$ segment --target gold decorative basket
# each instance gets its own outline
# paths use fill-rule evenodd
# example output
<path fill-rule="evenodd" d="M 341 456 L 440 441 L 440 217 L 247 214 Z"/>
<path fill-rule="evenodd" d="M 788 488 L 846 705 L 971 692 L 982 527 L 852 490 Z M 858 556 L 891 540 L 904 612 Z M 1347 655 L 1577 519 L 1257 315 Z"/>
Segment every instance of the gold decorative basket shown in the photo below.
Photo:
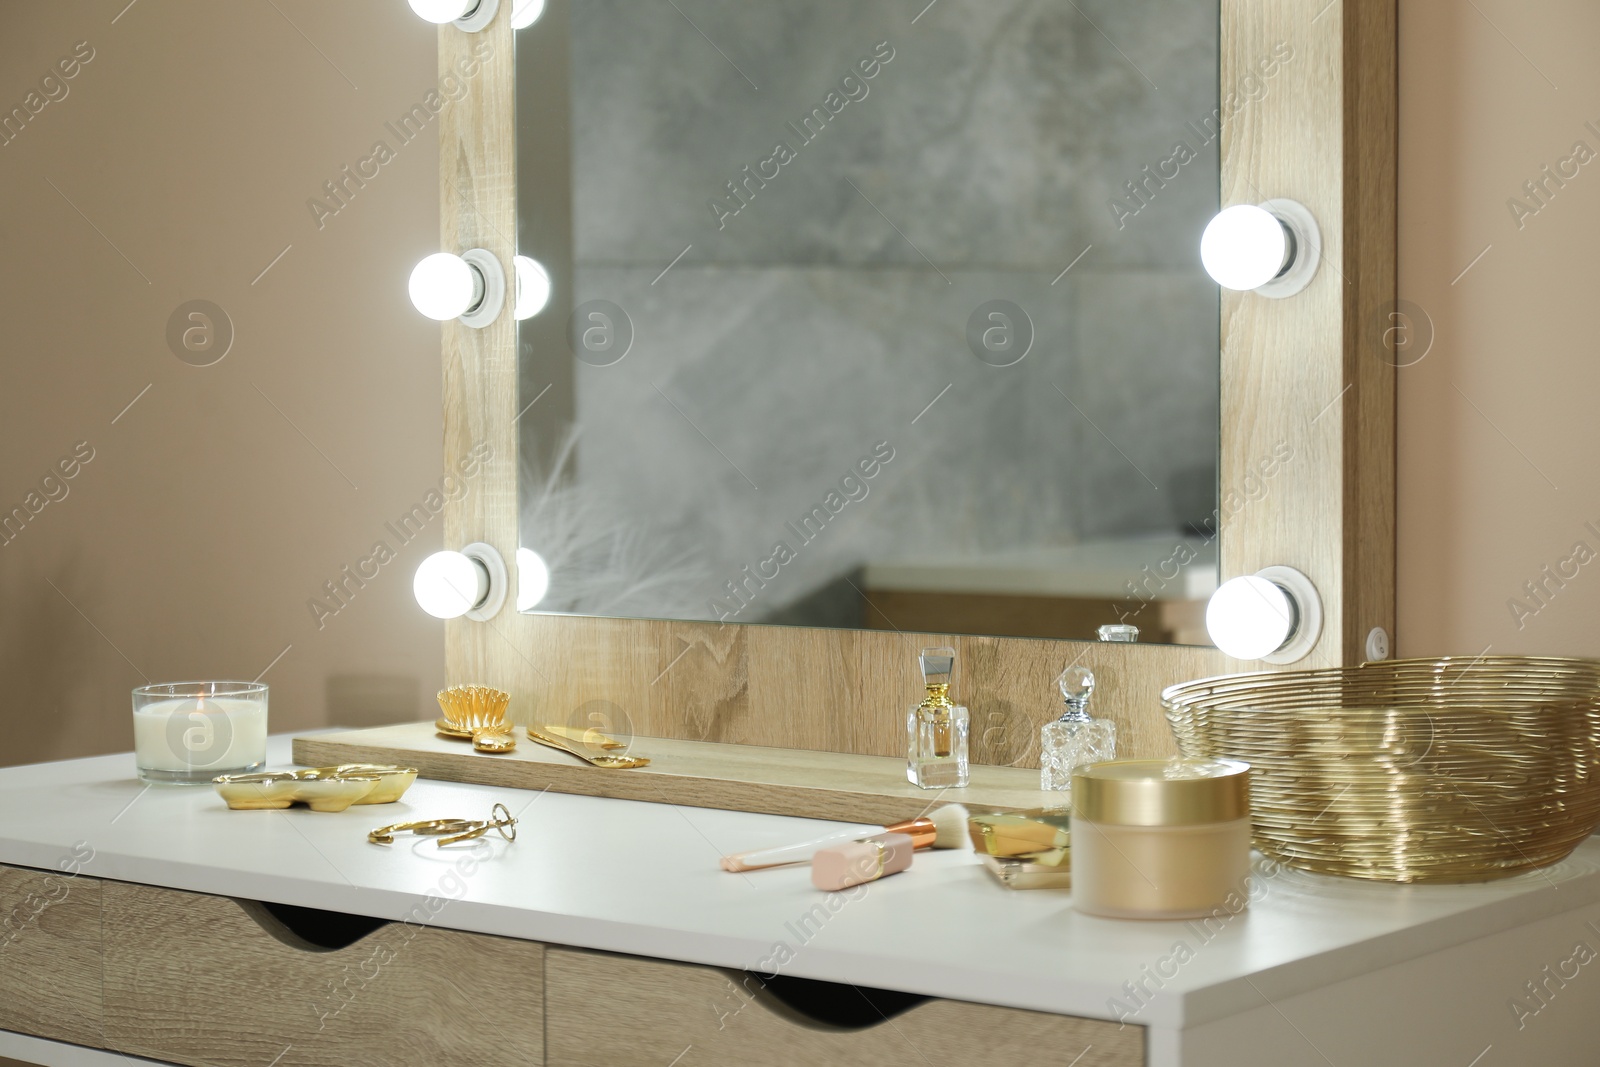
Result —
<path fill-rule="evenodd" d="M 1183 754 L 1240 759 L 1252 765 L 1252 817 L 1256 848 L 1285 864 L 1316 872 L 1395 882 L 1468 882 L 1494 879 L 1559 861 L 1600 825 L 1600 661 L 1502 656 L 1377 662 L 1350 668 L 1227 676 L 1184 683 L 1164 690 L 1163 703 Z"/>

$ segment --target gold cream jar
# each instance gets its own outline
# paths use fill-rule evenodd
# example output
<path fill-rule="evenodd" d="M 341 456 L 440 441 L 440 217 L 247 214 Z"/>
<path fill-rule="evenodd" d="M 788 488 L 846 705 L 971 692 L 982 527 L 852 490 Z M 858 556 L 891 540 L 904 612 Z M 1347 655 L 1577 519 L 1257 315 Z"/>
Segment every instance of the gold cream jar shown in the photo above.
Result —
<path fill-rule="evenodd" d="M 1073 771 L 1071 875 L 1074 908 L 1087 913 L 1114 918 L 1173 919 L 1202 917 L 1247 899 L 1250 866 L 1249 765 L 1237 761 L 1196 758 L 1162 760 L 1120 760 L 1081 765 Z"/>

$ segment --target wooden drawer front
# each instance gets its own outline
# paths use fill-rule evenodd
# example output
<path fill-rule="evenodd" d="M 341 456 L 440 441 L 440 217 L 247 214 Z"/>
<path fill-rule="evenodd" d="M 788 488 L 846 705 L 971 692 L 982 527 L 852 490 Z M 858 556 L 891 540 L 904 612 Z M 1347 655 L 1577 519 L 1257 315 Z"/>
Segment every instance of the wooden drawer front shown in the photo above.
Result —
<path fill-rule="evenodd" d="M 79 875 L 0 867 L 0 1029 L 94 1046 L 101 1044 L 102 997 L 101 974 L 101 882 Z"/>
<path fill-rule="evenodd" d="M 104 899 L 106 1047 L 153 1058 L 209 1067 L 488 1067 L 500 1064 L 533 1067 L 543 1064 L 543 945 L 400 923 L 388 924 L 342 949 L 316 950 L 269 933 L 241 904 L 230 899 L 108 881 Z"/>
<path fill-rule="evenodd" d="M 959 1067 L 1015 1063 L 1072 1063 L 1079 1067 L 1143 1067 L 1143 1028 L 1114 1023 L 951 1001 L 931 1000 L 868 1029 L 844 1031 L 812 1025 L 762 992 L 754 996 L 741 987 L 746 975 L 712 968 L 552 947 L 546 957 L 547 1056 L 550 1067 L 748 1067 L 869 1067 Z"/>

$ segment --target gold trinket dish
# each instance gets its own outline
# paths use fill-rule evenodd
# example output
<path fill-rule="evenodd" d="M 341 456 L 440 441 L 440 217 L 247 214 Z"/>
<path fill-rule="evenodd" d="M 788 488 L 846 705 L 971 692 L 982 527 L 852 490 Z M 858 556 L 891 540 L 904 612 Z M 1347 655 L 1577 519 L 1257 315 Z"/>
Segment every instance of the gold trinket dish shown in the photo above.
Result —
<path fill-rule="evenodd" d="M 418 768 L 384 764 L 357 763 L 312 769 L 311 773 L 323 776 L 344 777 L 359 777 L 376 776 L 381 784 L 358 803 L 367 805 L 397 802 L 415 781 L 419 773 Z"/>
<path fill-rule="evenodd" d="M 231 810 L 283 809 L 302 802 L 315 811 L 340 812 L 356 804 L 383 804 L 398 801 L 419 773 L 413 768 L 369 764 L 349 764 L 340 766 L 293 771 L 279 771 L 223 776 L 214 779 L 214 788 Z"/>

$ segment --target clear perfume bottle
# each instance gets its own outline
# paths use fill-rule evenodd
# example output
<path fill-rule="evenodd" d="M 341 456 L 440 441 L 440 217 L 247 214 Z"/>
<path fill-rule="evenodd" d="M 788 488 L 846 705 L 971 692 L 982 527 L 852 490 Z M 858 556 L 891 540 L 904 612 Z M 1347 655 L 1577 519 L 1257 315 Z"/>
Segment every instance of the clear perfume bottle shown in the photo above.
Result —
<path fill-rule="evenodd" d="M 1070 791 L 1072 769 L 1078 765 L 1115 759 L 1115 724 L 1111 720 L 1092 718 L 1087 711 L 1095 683 L 1093 672 L 1081 666 L 1068 666 L 1057 680 L 1066 707 L 1058 720 L 1044 725 L 1041 730 L 1041 789 Z"/>
<path fill-rule="evenodd" d="M 912 707 L 907 716 L 908 780 L 923 789 L 965 787 L 969 777 L 969 709 L 951 702 L 949 691 L 956 653 L 951 647 L 922 649 L 919 661 L 927 692 L 922 702 Z"/>

